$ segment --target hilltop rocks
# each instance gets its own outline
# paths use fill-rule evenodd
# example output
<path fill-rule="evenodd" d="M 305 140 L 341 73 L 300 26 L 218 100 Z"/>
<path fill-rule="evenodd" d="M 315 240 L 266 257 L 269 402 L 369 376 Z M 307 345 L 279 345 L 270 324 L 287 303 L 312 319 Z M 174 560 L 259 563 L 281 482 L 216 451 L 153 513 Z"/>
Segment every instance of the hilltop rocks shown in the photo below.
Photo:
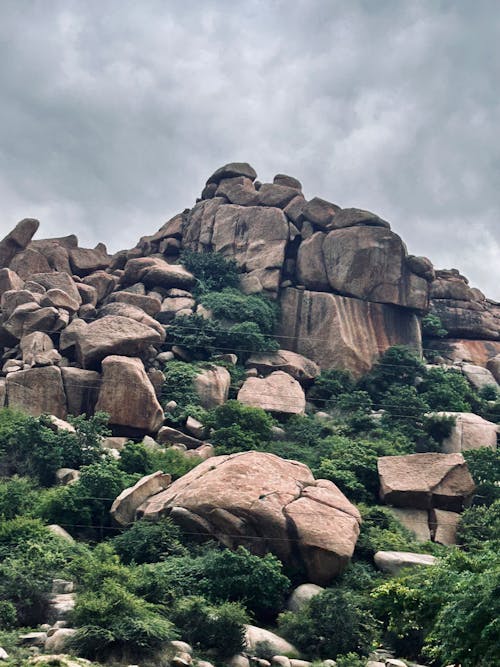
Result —
<path fill-rule="evenodd" d="M 88 275 L 96 271 L 106 269 L 110 264 L 111 257 L 109 256 L 105 245 L 99 242 L 94 249 L 72 248 L 69 251 L 69 258 L 72 272 L 78 276 L 83 277 Z"/>
<path fill-rule="evenodd" d="M 378 469 L 380 480 L 380 495 L 382 500 L 398 507 L 409 507 L 419 509 L 429 509 L 433 507 L 450 511 L 459 512 L 467 505 L 474 491 L 475 486 L 462 454 L 456 453 L 448 454 L 427 453 L 399 456 L 390 456 L 378 458 Z"/>
<path fill-rule="evenodd" d="M 252 181 L 256 179 L 257 175 L 254 169 L 247 163 L 234 162 L 225 165 L 216 170 L 207 180 L 207 185 L 214 183 L 217 184 L 224 179 L 238 177 L 244 177 L 249 179 Z"/>
<path fill-rule="evenodd" d="M 50 337 L 46 334 L 42 332 L 37 331 L 22 338 L 20 342 L 20 347 L 22 354 L 23 364 L 30 367 L 37 366 L 45 366 L 57 364 L 60 360 L 61 356 L 58 351 L 54 349 L 53 343 Z"/>
<path fill-rule="evenodd" d="M 271 454 L 255 452 L 244 453 L 210 458 L 172 484 L 164 491 L 151 497 L 138 510 L 137 514 L 149 520 L 169 516 L 188 530 L 195 530 L 217 539 L 232 549 L 241 544 L 254 553 L 261 554 L 271 551 L 287 564 L 304 567 L 309 581 L 322 585 L 328 582 L 345 567 L 352 554 L 359 531 L 360 516 L 357 510 L 331 482 L 314 479 L 309 469 L 302 464 L 285 460 Z"/>
<path fill-rule="evenodd" d="M 229 372 L 226 368 L 219 366 L 215 366 L 212 368 L 204 369 L 199 372 L 194 380 L 194 389 L 199 398 L 200 404 L 202 407 L 208 410 L 223 404 L 227 401 L 231 382 L 231 377 Z"/>
<path fill-rule="evenodd" d="M 66 403 L 66 398 L 60 369 L 53 366 L 34 368 L 9 374 L 6 379 L 7 400 L 8 406 L 25 412 L 36 417 L 46 413 L 63 419 L 67 416 Z"/>
<path fill-rule="evenodd" d="M 115 522 L 121 526 L 126 526 L 134 521 L 137 508 L 148 498 L 155 495 L 167 488 L 171 481 L 171 476 L 158 471 L 149 475 L 142 477 L 134 486 L 123 490 L 121 494 L 114 500 L 110 511 L 111 515 Z"/>
<path fill-rule="evenodd" d="M 258 407 L 271 412 L 290 414 L 304 414 L 306 401 L 304 391 L 298 382 L 288 374 L 282 371 L 275 371 L 265 378 L 249 377 L 244 383 L 238 393 L 237 400 L 247 406 Z"/>
<path fill-rule="evenodd" d="M 0 241 L 0 269 L 9 266 L 15 255 L 26 248 L 39 226 L 39 221 L 34 219 L 22 219 L 9 234 Z"/>
<path fill-rule="evenodd" d="M 189 289 L 194 285 L 195 280 L 193 275 L 182 266 L 177 264 L 170 264 L 162 259 L 155 257 L 139 257 L 141 258 L 131 259 L 127 262 L 122 279 L 123 285 L 132 285 L 141 281 L 147 287 L 151 288 L 155 287 Z"/>
<path fill-rule="evenodd" d="M 15 272 L 7 268 L 0 268 L 0 297 L 6 292 L 13 290 L 20 290 L 23 288 L 24 282 Z"/>
<path fill-rule="evenodd" d="M 110 424 L 134 428 L 150 432 L 157 432 L 164 420 L 163 411 L 157 399 L 155 391 L 145 371 L 144 366 L 140 359 L 117 355 L 113 355 L 105 358 L 102 362 L 102 379 L 95 411 L 108 412 Z"/>
<path fill-rule="evenodd" d="M 310 358 L 322 368 L 339 368 L 348 370 L 357 376 L 367 372 L 380 354 L 392 345 L 405 344 L 418 352 L 421 348 L 420 324 L 417 317 L 409 311 L 389 305 L 373 303 L 332 294 L 287 288 L 282 291 L 280 334 L 283 346 Z"/>

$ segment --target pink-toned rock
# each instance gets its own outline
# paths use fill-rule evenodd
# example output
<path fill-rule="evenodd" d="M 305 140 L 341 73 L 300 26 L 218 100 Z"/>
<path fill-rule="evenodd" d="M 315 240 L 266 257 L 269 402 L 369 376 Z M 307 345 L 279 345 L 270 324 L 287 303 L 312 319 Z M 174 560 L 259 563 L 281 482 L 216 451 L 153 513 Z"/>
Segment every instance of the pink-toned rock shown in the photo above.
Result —
<path fill-rule="evenodd" d="M 17 273 L 24 280 L 29 279 L 33 274 L 49 272 L 51 268 L 47 259 L 42 253 L 32 248 L 28 247 L 23 251 L 17 254 L 10 263 L 9 267 Z"/>
<path fill-rule="evenodd" d="M 56 350 L 50 337 L 45 333 L 38 331 L 23 337 L 20 342 L 20 346 L 22 354 L 23 363 L 29 367 L 55 365 L 60 361 L 61 357 L 60 353 Z"/>
<path fill-rule="evenodd" d="M 447 412 L 437 412 L 436 416 L 452 417 L 455 421 L 449 436 L 443 440 L 442 447 L 442 452 L 450 454 L 485 447 L 496 449 L 497 443 L 497 433 L 499 428 L 497 424 L 489 421 L 473 413 Z"/>
<path fill-rule="evenodd" d="M 140 359 L 116 355 L 112 355 L 105 358 L 102 362 L 102 379 L 95 411 L 102 411 L 108 413 L 110 424 L 129 427 L 149 432 L 157 432 L 164 420 L 163 409 L 159 403 L 154 389 L 145 371 L 143 363 Z"/>
<path fill-rule="evenodd" d="M 40 273 L 32 275 L 31 279 L 41 285 L 47 290 L 58 289 L 65 293 L 74 301 L 79 305 L 81 304 L 81 298 L 75 283 L 71 276 L 64 272 L 49 272 L 47 273 Z"/>
<path fill-rule="evenodd" d="M 244 383 L 238 393 L 237 400 L 247 406 L 258 407 L 270 412 L 292 414 L 304 414 L 306 401 L 304 392 L 300 384 L 288 374 L 282 371 L 276 371 L 264 378 L 249 377 Z"/>
<path fill-rule="evenodd" d="M 105 269 L 109 266 L 111 259 L 104 244 L 98 243 L 94 249 L 74 248 L 70 249 L 69 254 L 70 263 L 73 273 L 81 277 L 86 276 L 96 271 Z"/>
<path fill-rule="evenodd" d="M 15 255 L 25 249 L 30 242 L 32 238 L 39 226 L 39 221 L 34 219 L 22 219 L 11 232 L 0 241 L 0 269 L 9 266 Z"/>
<path fill-rule="evenodd" d="M 49 289 L 43 296 L 40 302 L 41 306 L 50 307 L 61 308 L 70 312 L 73 313 L 77 312 L 81 304 L 81 299 L 77 300 L 62 290 L 57 288 L 55 289 Z"/>
<path fill-rule="evenodd" d="M 460 517 L 459 513 L 436 509 L 432 509 L 430 513 L 430 524 L 434 542 L 437 542 L 449 546 L 456 544 L 456 535 Z"/>
<path fill-rule="evenodd" d="M 111 515 L 116 523 L 122 526 L 126 526 L 134 521 L 137 509 L 144 501 L 167 488 L 171 481 L 171 476 L 158 471 L 140 479 L 133 487 L 126 488 L 114 501 L 110 511 Z"/>
<path fill-rule="evenodd" d="M 219 184 L 216 193 L 216 197 L 224 197 L 232 204 L 243 206 L 254 206 L 259 204 L 259 197 L 260 193 L 255 188 L 251 180 L 244 177 L 235 177 L 228 179 L 223 179 Z"/>
<path fill-rule="evenodd" d="M 114 290 L 119 280 L 114 276 L 102 270 L 99 270 L 83 278 L 83 284 L 91 286 L 96 290 L 97 298 L 97 303 L 101 302 L 104 299 Z"/>
<path fill-rule="evenodd" d="M 6 377 L 7 405 L 12 408 L 24 411 L 35 417 L 45 413 L 54 415 L 64 420 L 67 414 L 65 394 L 60 369 L 53 366 L 24 370 L 10 374 Z"/>
<path fill-rule="evenodd" d="M 305 219 L 322 229 L 327 229 L 333 221 L 335 214 L 340 211 L 340 207 L 332 203 L 317 197 L 315 197 L 308 202 L 303 211 L 302 214 Z"/>
<path fill-rule="evenodd" d="M 93 415 L 98 396 L 100 385 L 100 374 L 95 371 L 84 370 L 79 368 L 65 367 L 61 369 L 64 387 L 67 399 L 67 404 L 68 414 L 76 416 L 82 414 L 89 416 Z"/>
<path fill-rule="evenodd" d="M 309 469 L 302 464 L 282 459 L 272 454 L 256 452 L 246 452 L 238 454 L 210 458 L 182 477 L 165 490 L 146 501 L 138 508 L 137 515 L 149 519 L 156 519 L 166 515 L 189 530 L 197 530 L 215 538 L 232 549 L 241 544 L 261 556 L 270 550 L 289 566 L 304 567 L 308 581 L 322 585 L 329 582 L 345 568 L 352 554 L 359 531 L 360 516 L 358 511 L 330 481 L 314 479 Z"/>
<path fill-rule="evenodd" d="M 299 382 L 304 383 L 310 382 L 320 374 L 320 367 L 313 361 L 304 356 L 288 350 L 281 349 L 273 353 L 253 353 L 246 363 L 246 366 L 256 368 L 260 374 L 268 374 L 274 371 L 282 371 L 290 375 Z"/>
<path fill-rule="evenodd" d="M 194 380 L 194 388 L 199 398 L 200 405 L 206 409 L 211 409 L 223 404 L 227 401 L 231 382 L 231 377 L 229 372 L 226 368 L 219 366 L 218 366 L 200 371 Z"/>
<path fill-rule="evenodd" d="M 111 302 L 121 302 L 141 309 L 148 315 L 153 317 L 161 310 L 162 306 L 160 299 L 156 297 L 137 294 L 125 291 L 120 291 L 112 294 L 109 300 Z"/>
<path fill-rule="evenodd" d="M 207 184 L 214 183 L 218 183 L 224 179 L 238 177 L 242 176 L 251 180 L 254 181 L 257 175 L 254 169 L 247 163 L 234 162 L 225 165 L 216 170 L 207 180 Z"/>
<path fill-rule="evenodd" d="M 155 257 L 140 257 L 142 258 L 130 259 L 125 266 L 125 271 L 122 279 L 123 285 L 129 285 L 141 282 L 148 287 L 152 288 L 155 287 L 189 289 L 195 284 L 195 277 L 181 265 L 177 264 L 170 264 L 162 259 Z"/>
<path fill-rule="evenodd" d="M 5 292 L 15 290 L 21 290 L 24 285 L 24 281 L 13 271 L 7 268 L 0 268 L 0 296 L 2 296 Z"/>
<path fill-rule="evenodd" d="M 433 507 L 450 511 L 459 512 L 468 504 L 475 488 L 474 483 L 462 454 L 456 453 L 450 454 L 425 453 L 399 456 L 386 456 L 378 459 L 378 469 L 380 480 L 380 496 L 384 502 L 400 507 L 408 507 L 418 509 L 429 509 Z"/>

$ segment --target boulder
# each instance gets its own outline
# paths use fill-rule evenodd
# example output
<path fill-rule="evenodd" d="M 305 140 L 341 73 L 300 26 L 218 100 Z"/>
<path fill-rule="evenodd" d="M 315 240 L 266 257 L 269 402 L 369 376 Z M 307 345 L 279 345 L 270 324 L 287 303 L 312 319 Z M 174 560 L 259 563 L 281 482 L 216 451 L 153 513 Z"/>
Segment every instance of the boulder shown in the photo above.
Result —
<path fill-rule="evenodd" d="M 39 226 L 39 221 L 34 219 L 22 219 L 11 232 L 0 241 L 0 269 L 9 266 L 15 255 L 25 249 L 28 245 Z"/>
<path fill-rule="evenodd" d="M 49 272 L 47 273 L 36 273 L 31 276 L 31 280 L 39 284 L 47 290 L 51 290 L 55 289 L 60 290 L 65 293 L 71 300 L 81 306 L 82 301 L 78 290 L 74 281 L 71 276 L 64 272 Z"/>
<path fill-rule="evenodd" d="M 254 653 L 259 650 L 259 645 L 266 645 L 271 653 L 275 655 L 288 654 L 298 654 L 297 649 L 290 643 L 283 638 L 268 630 L 255 626 L 245 625 L 245 641 L 247 653 Z"/>
<path fill-rule="evenodd" d="M 325 590 L 324 588 L 315 584 L 306 583 L 300 585 L 294 589 L 287 602 L 286 608 L 290 611 L 297 612 L 301 610 L 311 599 Z"/>
<path fill-rule="evenodd" d="M 218 207 L 215 217 L 212 242 L 214 250 L 235 260 L 242 271 L 247 274 L 246 279 L 254 281 L 256 285 L 255 290 L 268 292 L 276 294 L 279 287 L 281 276 L 281 271 L 285 256 L 285 249 L 289 233 L 287 221 L 282 211 L 276 208 L 252 207 L 243 207 L 231 205 L 226 205 Z"/>
<path fill-rule="evenodd" d="M 37 366 L 42 366 L 57 365 L 61 358 L 60 353 L 56 350 L 50 337 L 45 333 L 37 331 L 23 337 L 20 342 L 20 347 L 22 354 L 23 364 L 30 367 Z"/>
<path fill-rule="evenodd" d="M 195 284 L 195 277 L 181 265 L 177 264 L 170 264 L 162 259 L 155 257 L 142 257 L 140 258 L 130 259 L 125 266 L 125 271 L 122 277 L 122 281 L 124 285 L 130 285 L 141 281 L 148 288 L 161 287 L 166 289 L 171 288 L 189 289 Z"/>
<path fill-rule="evenodd" d="M 60 628 L 48 637 L 45 643 L 44 650 L 46 653 L 57 654 L 64 653 L 67 647 L 69 641 L 75 634 L 77 630 L 70 628 Z"/>
<path fill-rule="evenodd" d="M 260 188 L 258 192 L 258 204 L 262 206 L 275 207 L 283 209 L 297 196 L 297 189 L 282 184 L 272 183 L 274 184 L 265 183 Z"/>
<path fill-rule="evenodd" d="M 417 317 L 409 311 L 389 305 L 372 303 L 328 293 L 287 288 L 282 291 L 281 302 L 281 319 L 279 333 L 282 346 L 303 355 L 317 363 L 322 369 L 337 368 L 350 371 L 355 377 L 366 373 L 381 354 L 390 346 L 400 344 L 408 346 L 418 353 L 421 349 L 420 325 Z"/>
<path fill-rule="evenodd" d="M 114 501 L 111 508 L 110 512 L 115 522 L 121 526 L 126 526 L 133 522 L 135 518 L 137 509 L 144 501 L 167 488 L 171 481 L 171 475 L 158 471 L 149 475 L 142 477 L 133 487 L 125 488 Z"/>
<path fill-rule="evenodd" d="M 274 184 L 285 186 L 292 188 L 300 192 L 302 189 L 302 185 L 300 181 L 294 177 L 281 173 L 274 176 L 273 181 Z"/>
<path fill-rule="evenodd" d="M 206 409 L 211 409 L 223 404 L 227 401 L 231 382 L 231 377 L 229 371 L 225 368 L 221 366 L 214 366 L 214 367 L 201 370 L 194 380 L 194 389 L 199 398 L 200 405 Z"/>
<path fill-rule="evenodd" d="M 306 384 L 318 377 L 321 371 L 318 365 L 310 359 L 294 352 L 285 349 L 281 349 L 276 352 L 253 353 L 246 362 L 246 367 L 256 368 L 259 374 L 268 374 L 274 371 L 282 371 L 290 375 L 296 380 L 302 383 Z"/>
<path fill-rule="evenodd" d="M 49 289 L 42 297 L 40 301 L 41 306 L 48 307 L 61 308 L 66 310 L 73 314 L 79 310 L 81 303 L 81 298 L 80 293 L 78 290 L 79 299 L 75 300 L 65 292 L 59 289 Z"/>
<path fill-rule="evenodd" d="M 475 488 L 474 483 L 462 454 L 456 453 L 449 454 L 429 453 L 398 456 L 386 456 L 378 459 L 378 470 L 381 484 L 380 493 L 381 499 L 386 503 L 399 507 L 406 507 L 418 509 L 429 509 L 433 507 L 453 511 L 460 511 L 468 504 Z"/>
<path fill-rule="evenodd" d="M 27 280 L 34 274 L 39 273 L 43 273 L 51 271 L 51 267 L 45 255 L 34 249 L 29 247 L 16 255 L 8 266 L 19 275 L 23 280 Z"/>
<path fill-rule="evenodd" d="M 16 307 L 8 319 L 4 324 L 4 328 L 13 336 L 19 339 L 36 331 L 53 332 L 57 332 L 64 328 L 68 323 L 69 319 L 69 314 L 54 307 L 41 307 L 35 302 L 28 302 Z"/>
<path fill-rule="evenodd" d="M 366 226 L 381 227 L 386 229 L 390 229 L 390 224 L 375 214 L 365 210 L 354 208 L 339 209 L 333 217 L 331 225 L 332 229 L 340 229 L 349 227 Z"/>
<path fill-rule="evenodd" d="M 24 370 L 8 375 L 6 379 L 7 403 L 9 407 L 21 410 L 35 417 L 48 413 L 63 419 L 67 416 L 66 399 L 60 369 L 54 366 L 35 368 Z"/>
<path fill-rule="evenodd" d="M 214 197 L 214 198 L 199 202 L 189 211 L 183 224 L 183 247 L 189 250 L 197 252 L 208 252 L 212 247 L 212 240 L 215 221 L 215 216 L 220 206 L 226 203 L 226 197 Z"/>
<path fill-rule="evenodd" d="M 68 414 L 75 415 L 85 414 L 89 416 L 93 415 L 95 406 L 97 399 L 100 386 L 100 374 L 94 371 L 71 367 L 62 367 L 61 373 L 67 400 L 67 406 Z"/>
<path fill-rule="evenodd" d="M 419 554 L 410 552 L 390 551 L 377 551 L 374 556 L 374 560 L 375 564 L 380 570 L 389 574 L 395 576 L 404 568 L 419 566 L 431 566 L 436 564 L 437 560 L 434 556 L 426 554 Z"/>
<path fill-rule="evenodd" d="M 297 462 L 285 460 L 272 454 L 252 451 L 225 456 L 213 457 L 201 463 L 162 492 L 145 501 L 138 511 L 138 516 L 154 520 L 167 515 L 186 529 L 204 533 L 231 548 L 242 545 L 260 556 L 270 551 L 288 565 L 303 568 L 310 582 L 322 585 L 329 582 L 345 568 L 352 554 L 359 531 L 360 517 L 358 510 L 351 504 L 333 483 L 325 480 L 315 480 L 308 468 Z"/>
<path fill-rule="evenodd" d="M 491 386 L 498 390 L 499 388 L 496 380 L 490 370 L 481 366 L 475 365 L 468 363 L 464 363 L 460 365 L 462 372 L 470 383 L 477 391 L 487 386 Z"/>
<path fill-rule="evenodd" d="M 456 544 L 456 535 L 460 517 L 459 513 L 436 509 L 432 509 L 430 512 L 430 524 L 434 541 L 447 546 L 451 546 Z"/>
<path fill-rule="evenodd" d="M 280 371 L 274 371 L 265 378 L 251 377 L 247 378 L 238 393 L 237 400 L 247 406 L 258 407 L 270 412 L 292 414 L 304 414 L 306 401 L 304 391 L 299 383 L 287 373 Z"/>
<path fill-rule="evenodd" d="M 93 286 L 82 283 L 77 283 L 77 288 L 79 293 L 82 300 L 82 305 L 86 305 L 89 304 L 95 307 L 97 304 L 98 297 L 97 294 L 97 290 Z"/>
<path fill-rule="evenodd" d="M 168 426 L 164 426 L 159 429 L 156 440 L 159 444 L 178 444 L 185 445 L 186 448 L 191 449 L 197 449 L 204 444 L 202 441 L 192 436 L 186 434 L 174 428 Z"/>
<path fill-rule="evenodd" d="M 125 303 L 143 310 L 149 316 L 153 317 L 161 310 L 162 304 L 160 300 L 155 297 L 137 294 L 125 291 L 120 291 L 112 294 L 109 299 L 110 302 L 118 302 Z"/>
<path fill-rule="evenodd" d="M 116 302 L 112 303 L 109 303 L 99 309 L 98 317 L 99 319 L 107 316 L 117 316 L 131 319 L 149 327 L 158 333 L 161 337 L 161 341 L 165 341 L 165 332 L 164 328 L 157 320 L 146 313 L 145 311 L 138 307 L 125 303 Z"/>
<path fill-rule="evenodd" d="M 103 243 L 98 243 L 94 249 L 72 248 L 69 251 L 69 258 L 72 272 L 78 276 L 83 277 L 100 270 L 106 269 L 110 265 L 111 257 L 108 255 L 106 247 Z"/>
<path fill-rule="evenodd" d="M 56 524 L 47 525 L 47 529 L 53 534 L 69 543 L 74 543 L 74 539 L 65 529 L 60 526 Z"/>
<path fill-rule="evenodd" d="M 101 361 L 106 357 L 114 354 L 136 356 L 142 354 L 151 344 L 160 343 L 162 339 L 161 335 L 150 327 L 127 317 L 119 316 L 106 316 L 89 324 L 82 323 L 74 330 L 73 335 L 77 358 L 81 366 L 85 369 L 90 369 L 98 367 Z"/>
<path fill-rule="evenodd" d="M 62 620 L 66 621 L 75 607 L 76 597 L 74 593 L 55 594 L 49 598 L 48 617 L 49 622 L 52 624 Z"/>
<path fill-rule="evenodd" d="M 430 312 L 439 318 L 449 337 L 455 339 L 487 340 L 500 341 L 500 306 L 486 301 L 480 301 L 453 299 L 446 299 L 430 298 Z M 436 283 L 431 283 L 431 296 L 433 287 Z"/>
<path fill-rule="evenodd" d="M 219 168 L 211 175 L 207 181 L 207 185 L 213 183 L 217 184 L 224 179 L 242 176 L 254 181 L 257 176 L 255 170 L 247 163 L 234 162 L 225 165 Z"/>
<path fill-rule="evenodd" d="M 13 290 L 21 290 L 24 285 L 24 281 L 19 277 L 17 273 L 7 268 L 0 268 L 0 297 L 6 292 Z"/>
<path fill-rule="evenodd" d="M 493 376 L 496 382 L 499 383 L 500 381 L 500 352 L 486 362 L 486 366 Z"/>
<path fill-rule="evenodd" d="M 497 439 L 498 425 L 485 419 L 474 413 L 446 412 L 433 413 L 443 417 L 453 417 L 455 421 L 454 425 L 449 436 L 442 441 L 442 451 L 447 454 L 458 453 L 463 451 L 485 447 L 496 449 L 497 443 Z"/>
<path fill-rule="evenodd" d="M 232 204 L 243 206 L 254 206 L 259 204 L 259 193 L 255 188 L 251 180 L 242 176 L 221 180 L 215 193 L 216 197 L 226 198 Z"/>
<path fill-rule="evenodd" d="M 164 419 L 163 410 L 157 399 L 155 391 L 147 375 L 141 359 L 114 355 L 105 358 L 102 362 L 102 378 L 95 410 L 109 413 L 109 422 L 114 425 L 125 426 L 150 432 L 156 432 L 162 424 Z"/>
<path fill-rule="evenodd" d="M 188 312 L 192 312 L 196 304 L 195 300 L 190 297 L 169 297 L 164 299 L 161 305 L 161 312 L 158 313 L 157 318 L 158 321 L 163 324 L 168 324 L 179 314 L 185 314 Z"/>
<path fill-rule="evenodd" d="M 392 507 L 389 509 L 394 516 L 405 528 L 413 533 L 417 541 L 424 542 L 431 540 L 431 531 L 429 525 L 429 514 L 428 510 L 406 508 Z"/>
<path fill-rule="evenodd" d="M 104 299 L 114 290 L 117 284 L 117 278 L 102 270 L 99 270 L 83 278 L 83 284 L 90 286 L 96 291 L 97 299 L 97 303 L 101 302 Z"/>
<path fill-rule="evenodd" d="M 328 229 L 333 221 L 335 214 L 340 211 L 340 207 L 332 203 L 315 196 L 314 198 L 308 201 L 302 213 L 303 217 L 307 220 L 321 229 Z"/>
<path fill-rule="evenodd" d="M 28 303 L 40 304 L 41 299 L 40 295 L 31 292 L 25 289 L 20 289 L 18 290 L 9 290 L 4 292 L 1 297 L 1 303 L 2 317 L 4 321 L 9 318 L 18 306 Z"/>

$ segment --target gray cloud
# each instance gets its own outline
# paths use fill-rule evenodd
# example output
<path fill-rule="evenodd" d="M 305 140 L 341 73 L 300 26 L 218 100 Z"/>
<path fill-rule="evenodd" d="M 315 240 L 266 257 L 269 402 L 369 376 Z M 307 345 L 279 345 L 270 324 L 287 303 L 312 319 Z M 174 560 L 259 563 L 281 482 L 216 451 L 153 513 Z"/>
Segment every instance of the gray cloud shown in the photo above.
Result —
<path fill-rule="evenodd" d="M 301 179 L 307 196 L 320 195 L 341 205 L 368 208 L 389 220 L 413 253 L 428 255 L 438 267 L 457 267 L 490 296 L 500 299 L 500 207 L 498 134 L 500 62 L 500 14 L 495 0 L 414 1 L 386 0 L 304 0 L 236 3 L 225 0 L 188 1 L 134 0 L 3 0 L 0 10 L 0 231 L 6 233 L 19 217 L 40 217 L 44 236 L 76 232 L 84 245 L 105 241 L 112 251 L 133 245 L 141 234 L 154 232 L 166 218 L 193 204 L 209 174 L 225 161 L 248 160 L 266 181 L 277 172 L 287 172 Z"/>

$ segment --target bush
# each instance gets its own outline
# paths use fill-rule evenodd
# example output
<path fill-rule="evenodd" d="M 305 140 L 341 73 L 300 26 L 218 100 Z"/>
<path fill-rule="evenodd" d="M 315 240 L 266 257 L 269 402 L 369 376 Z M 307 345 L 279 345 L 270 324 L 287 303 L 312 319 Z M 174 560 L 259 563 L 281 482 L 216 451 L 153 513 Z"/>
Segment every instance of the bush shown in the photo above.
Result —
<path fill-rule="evenodd" d="M 84 592 L 78 596 L 71 618 L 73 625 L 77 627 L 77 632 L 71 641 L 71 647 L 83 655 L 92 659 L 105 659 L 112 656 L 124 661 L 133 656 L 141 657 L 145 654 L 150 654 L 165 642 L 176 638 L 177 634 L 171 622 L 159 613 L 157 607 L 136 596 L 116 581 L 106 579 L 99 590 Z"/>
<path fill-rule="evenodd" d="M 405 386 L 413 386 L 418 377 L 425 377 L 426 371 L 425 367 L 422 362 L 413 352 L 403 345 L 397 345 L 387 349 L 373 367 L 371 371 L 365 376 L 360 384 L 361 388 L 365 388 L 372 397 L 374 401 L 378 401 L 389 389 L 392 385 Z"/>
<path fill-rule="evenodd" d="M 180 529 L 169 519 L 163 519 L 158 522 L 137 521 L 126 531 L 112 540 L 112 544 L 117 553 L 125 564 L 135 563 L 137 564 L 157 562 L 171 555 L 186 555 L 188 550 L 182 545 Z"/>
<path fill-rule="evenodd" d="M 227 602 L 217 605 L 211 604 L 201 596 L 191 596 L 180 599 L 175 606 L 172 615 L 172 619 L 181 630 L 183 638 L 189 643 L 203 650 L 215 649 L 220 656 L 231 656 L 242 651 L 245 645 L 244 638 L 244 625 L 248 622 L 248 618 L 243 607 L 237 603 Z"/>
<path fill-rule="evenodd" d="M 16 608 L 13 603 L 8 600 L 0 600 L 0 629 L 11 629 L 15 627 L 17 623 L 17 615 Z"/>
<path fill-rule="evenodd" d="M 260 408 L 247 407 L 234 400 L 229 400 L 224 404 L 210 411 L 205 421 L 206 425 L 214 430 L 211 436 L 211 442 L 219 447 L 219 453 L 231 453 L 238 451 L 258 448 L 260 444 L 271 439 L 274 421 L 265 411 Z"/>
<path fill-rule="evenodd" d="M 28 478 L 18 477 L 17 475 L 7 480 L 0 480 L 0 520 L 4 521 L 15 518 L 16 516 L 28 514 L 32 511 L 38 500 L 39 492 L 35 489 L 36 485 L 34 481 Z"/>
<path fill-rule="evenodd" d="M 423 317 L 421 322 L 422 328 L 422 336 L 425 338 L 443 338 L 447 336 L 448 332 L 443 326 L 440 318 L 430 313 Z"/>
<path fill-rule="evenodd" d="M 445 411 L 468 412 L 472 411 L 472 405 L 475 399 L 471 388 L 464 376 L 458 371 L 453 369 L 431 368 L 427 373 L 423 381 L 418 388 L 420 394 L 422 398 L 428 405 L 431 410 Z"/>
<path fill-rule="evenodd" d="M 415 442 L 425 438 L 425 415 L 429 410 L 429 406 L 422 397 L 418 395 L 417 390 L 412 386 L 406 386 L 392 385 L 384 395 L 381 404 L 384 410 L 382 420 L 382 424 L 390 429 L 394 429 L 399 431 Z"/>
<path fill-rule="evenodd" d="M 239 276 L 237 263 L 233 259 L 228 259 L 218 252 L 200 253 L 188 251 L 183 251 L 179 259 L 185 267 L 195 275 L 196 279 L 196 285 L 194 292 L 199 295 L 211 292 L 218 292 L 228 288 L 237 288 L 239 284 Z"/>
<path fill-rule="evenodd" d="M 307 395 L 308 400 L 316 404 L 319 409 L 324 410 L 331 409 L 337 402 L 341 395 L 352 392 L 355 385 L 354 380 L 350 373 L 342 370 L 333 369 L 323 371 L 320 375 L 314 382 Z"/>
<path fill-rule="evenodd" d="M 211 310 L 214 317 L 219 320 L 228 320 L 235 323 L 251 322 L 255 323 L 260 331 L 265 334 L 272 334 L 277 320 L 277 309 L 276 304 L 263 296 L 251 295 L 246 295 L 235 289 L 225 289 L 220 292 L 211 292 L 201 297 L 200 301 L 206 308 Z"/>
<path fill-rule="evenodd" d="M 485 506 L 477 506 L 467 509 L 461 516 L 457 531 L 457 542 L 468 548 L 477 548 L 487 541 L 492 541 L 496 540 L 500 544 L 500 500 L 496 500 L 489 507 Z"/>
<path fill-rule="evenodd" d="M 201 462 L 201 460 L 193 457 L 187 457 L 180 451 L 171 448 L 154 450 L 148 448 L 141 443 L 128 442 L 125 446 L 121 453 L 118 463 L 120 469 L 126 473 L 132 474 L 136 473 L 142 476 L 161 470 L 167 472 L 171 475 L 174 481 L 188 472 Z"/>
<path fill-rule="evenodd" d="M 494 450 L 487 448 L 481 448 L 474 450 L 469 450 L 462 452 L 465 458 L 470 472 L 476 484 L 475 496 L 473 500 L 474 504 L 488 505 L 492 504 L 495 500 L 500 499 L 500 487 L 498 482 L 500 479 L 500 449 Z"/>
<path fill-rule="evenodd" d="M 376 623 L 367 606 L 365 598 L 352 592 L 341 589 L 328 589 L 312 598 L 308 604 L 298 612 L 285 612 L 279 616 L 279 627 L 284 636 L 294 643 L 298 648 L 311 658 L 333 658 L 351 652 L 360 655 L 367 655 L 372 647 L 376 634 Z"/>

